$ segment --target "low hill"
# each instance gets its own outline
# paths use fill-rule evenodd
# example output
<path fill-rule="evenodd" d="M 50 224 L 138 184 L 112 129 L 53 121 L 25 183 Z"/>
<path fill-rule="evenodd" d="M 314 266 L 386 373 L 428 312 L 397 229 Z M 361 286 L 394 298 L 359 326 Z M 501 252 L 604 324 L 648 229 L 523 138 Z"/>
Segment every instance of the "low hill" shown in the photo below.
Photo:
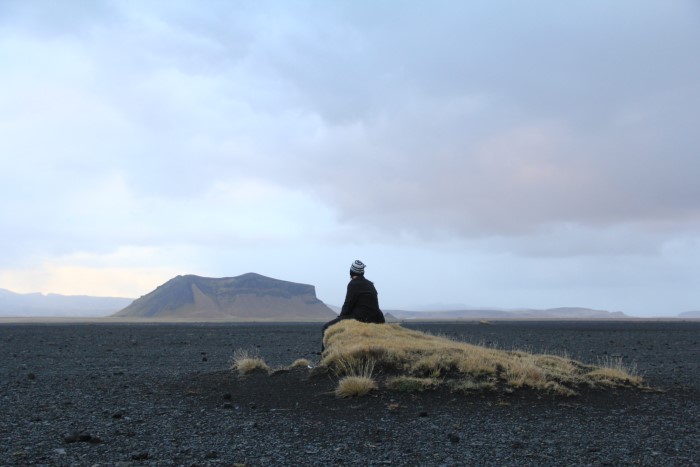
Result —
<path fill-rule="evenodd" d="M 700 311 L 686 311 L 688 312 L 683 312 L 678 314 L 678 317 L 683 318 L 700 318 Z"/>
<path fill-rule="evenodd" d="M 253 273 L 248 273 L 236 277 L 222 278 L 209 278 L 192 275 L 177 276 L 112 316 L 119 317 L 188 320 L 259 321 L 327 321 L 334 318 L 335 314 L 321 301 L 316 297 L 314 286 L 279 280 Z"/>
<path fill-rule="evenodd" d="M 73 296 L 67 295 L 34 293 L 22 294 L 0 288 L 0 317 L 105 317 L 130 304 L 134 299 L 127 298 L 83 296 Z"/>

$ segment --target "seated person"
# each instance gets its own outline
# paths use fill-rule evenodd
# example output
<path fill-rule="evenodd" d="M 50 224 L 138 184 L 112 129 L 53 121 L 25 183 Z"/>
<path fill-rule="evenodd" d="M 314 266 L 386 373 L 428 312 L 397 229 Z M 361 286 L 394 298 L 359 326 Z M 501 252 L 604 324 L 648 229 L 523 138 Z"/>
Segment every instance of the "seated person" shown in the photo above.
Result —
<path fill-rule="evenodd" d="M 333 320 L 325 324 L 323 328 L 322 334 L 325 334 L 326 329 L 344 319 L 354 319 L 366 323 L 385 323 L 385 319 L 383 314 L 379 307 L 378 302 L 377 291 L 373 283 L 364 277 L 365 264 L 356 259 L 350 267 L 350 273 L 351 279 L 347 287 L 346 297 L 339 316 Z"/>

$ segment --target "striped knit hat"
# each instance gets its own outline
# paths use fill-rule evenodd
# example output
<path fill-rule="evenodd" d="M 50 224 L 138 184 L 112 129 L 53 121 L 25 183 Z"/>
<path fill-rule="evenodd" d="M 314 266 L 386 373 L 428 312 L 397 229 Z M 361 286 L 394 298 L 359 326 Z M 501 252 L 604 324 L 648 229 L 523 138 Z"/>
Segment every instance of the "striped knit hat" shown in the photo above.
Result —
<path fill-rule="evenodd" d="M 350 274 L 353 275 L 364 275 L 365 264 L 358 260 L 355 260 L 351 266 L 350 270 Z"/>

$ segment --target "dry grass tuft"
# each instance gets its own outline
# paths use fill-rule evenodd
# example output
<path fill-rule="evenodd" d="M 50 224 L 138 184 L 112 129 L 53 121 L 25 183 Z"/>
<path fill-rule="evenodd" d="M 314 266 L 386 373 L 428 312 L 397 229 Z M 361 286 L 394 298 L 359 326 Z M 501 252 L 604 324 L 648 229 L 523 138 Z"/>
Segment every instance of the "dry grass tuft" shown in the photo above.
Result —
<path fill-rule="evenodd" d="M 591 379 L 592 384 L 596 384 L 606 386 L 630 386 L 628 385 L 638 386 L 642 384 L 642 378 L 638 375 L 634 366 L 629 367 L 624 364 L 621 358 L 611 358 L 607 357 L 599 361 L 598 367 L 593 368 L 586 376 Z"/>
<path fill-rule="evenodd" d="M 368 393 L 372 390 L 377 388 L 377 384 L 372 378 L 361 376 L 346 376 L 341 378 L 335 391 L 335 395 L 340 398 L 354 397 L 366 395 Z"/>
<path fill-rule="evenodd" d="M 356 376 L 371 377 L 374 372 L 376 363 L 375 359 L 370 356 L 365 358 L 353 357 L 346 358 L 342 357 L 337 359 L 336 364 L 332 369 L 339 377 L 344 375 L 351 376 Z"/>
<path fill-rule="evenodd" d="M 290 368 L 309 368 L 311 364 L 309 360 L 304 358 L 302 358 L 295 360 L 290 366 Z"/>
<path fill-rule="evenodd" d="M 268 372 L 271 371 L 265 361 L 254 352 L 243 349 L 237 349 L 234 353 L 232 369 L 236 371 L 241 375 L 245 375 L 257 370 Z"/>
<path fill-rule="evenodd" d="M 397 324 L 367 324 L 352 320 L 343 320 L 326 331 L 324 339 L 326 350 L 323 354 L 321 364 L 328 367 L 339 376 L 345 375 L 370 377 L 375 367 L 396 377 L 387 381 L 390 386 L 405 387 L 419 387 L 418 380 L 427 379 L 438 383 L 442 380 L 458 391 L 465 392 L 496 388 L 500 384 L 507 388 L 530 388 L 562 395 L 571 395 L 575 393 L 574 388 L 584 385 L 600 387 L 627 386 L 641 386 L 642 379 L 626 370 L 620 362 L 608 362 L 602 366 L 585 365 L 565 357 L 550 355 L 540 355 L 517 351 L 506 351 L 473 345 L 404 328 Z M 371 363 L 371 368 L 368 373 L 365 367 Z"/>
<path fill-rule="evenodd" d="M 351 358 L 339 358 L 336 365 L 332 368 L 335 373 L 340 379 L 337 387 L 335 391 L 336 396 L 344 398 L 365 395 L 373 389 L 377 389 L 377 384 L 372 377 L 375 366 L 375 361 L 372 357 L 362 358 L 349 357 Z"/>

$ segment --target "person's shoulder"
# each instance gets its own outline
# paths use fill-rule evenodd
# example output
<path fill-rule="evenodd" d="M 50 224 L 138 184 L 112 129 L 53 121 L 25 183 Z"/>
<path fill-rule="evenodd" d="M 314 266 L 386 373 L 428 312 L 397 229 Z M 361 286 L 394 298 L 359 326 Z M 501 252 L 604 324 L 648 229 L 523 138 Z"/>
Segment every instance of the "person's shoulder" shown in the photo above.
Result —
<path fill-rule="evenodd" d="M 374 283 L 363 276 L 360 276 L 356 281 L 358 286 L 362 288 L 363 289 L 374 289 Z"/>
<path fill-rule="evenodd" d="M 369 280 L 365 277 L 361 275 L 357 276 L 349 281 L 348 285 L 354 285 L 369 284 L 373 284 L 373 282 Z"/>

